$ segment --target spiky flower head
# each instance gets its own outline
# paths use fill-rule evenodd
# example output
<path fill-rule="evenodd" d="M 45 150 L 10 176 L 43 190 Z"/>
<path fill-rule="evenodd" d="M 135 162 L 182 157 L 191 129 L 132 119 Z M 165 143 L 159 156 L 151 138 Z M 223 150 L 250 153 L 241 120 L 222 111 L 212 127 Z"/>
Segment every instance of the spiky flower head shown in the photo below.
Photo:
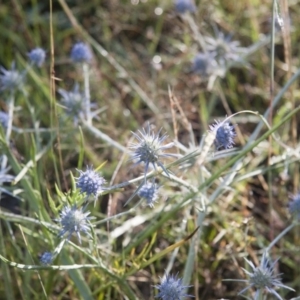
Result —
<path fill-rule="evenodd" d="M 67 235 L 67 239 L 68 241 L 71 237 L 73 233 L 76 233 L 80 244 L 81 244 L 81 239 L 80 232 L 84 232 L 86 234 L 91 238 L 90 229 L 91 224 L 90 226 L 89 220 L 93 219 L 95 217 L 89 217 L 87 216 L 91 213 L 89 212 L 84 212 L 84 208 L 77 208 L 76 205 L 72 205 L 74 206 L 65 206 L 62 210 L 60 214 L 60 218 L 56 220 L 60 223 L 60 224 L 62 228 L 59 234 L 60 237 Z"/>
<path fill-rule="evenodd" d="M 182 283 L 182 279 L 178 278 L 178 275 L 172 276 L 174 275 L 165 275 L 161 280 L 160 284 L 155 286 L 159 291 L 158 295 L 155 297 L 158 298 L 160 297 L 163 300 L 181 300 L 186 298 L 187 297 L 193 297 L 190 295 L 186 294 L 186 290 L 191 286 L 183 286 Z"/>
<path fill-rule="evenodd" d="M 215 135 L 215 139 L 214 143 L 218 151 L 220 148 L 228 149 L 232 148 L 234 144 L 234 139 L 236 135 L 234 128 L 229 122 L 225 121 L 215 121 L 215 124 L 209 126 L 211 133 L 212 131 Z"/>
<path fill-rule="evenodd" d="M 86 171 L 84 171 L 78 170 L 80 174 L 80 175 L 77 179 L 76 186 L 80 191 L 82 193 L 86 193 L 87 196 L 94 195 L 92 196 L 97 197 L 104 189 L 103 185 L 104 185 L 106 181 L 105 180 L 102 176 L 91 167 L 87 167 Z"/>
<path fill-rule="evenodd" d="M 59 89 L 58 92 L 62 97 L 61 102 L 64 107 L 65 108 L 68 115 L 73 117 L 74 119 L 74 123 L 77 124 L 80 117 L 83 116 L 84 112 L 84 105 L 85 103 L 83 94 L 79 92 L 79 85 L 77 84 L 76 83 L 72 91 L 67 91 L 63 89 Z"/>
<path fill-rule="evenodd" d="M 130 147 L 133 151 L 130 159 L 136 161 L 136 164 L 143 163 L 145 164 L 145 177 L 148 170 L 150 164 L 156 169 L 156 165 L 160 166 L 168 176 L 168 172 L 159 159 L 162 157 L 170 157 L 170 156 L 174 157 L 177 155 L 166 153 L 163 151 L 170 148 L 175 144 L 173 142 L 163 145 L 163 142 L 169 137 L 165 134 L 160 136 L 161 129 L 155 134 L 150 128 L 150 124 L 148 123 L 147 129 L 143 128 L 142 131 L 138 130 L 138 134 L 131 132 L 138 141 L 137 143 L 133 143 Z"/>
<path fill-rule="evenodd" d="M 6 128 L 8 124 L 9 118 L 8 114 L 4 112 L 0 111 L 0 125 L 4 128 Z"/>
<path fill-rule="evenodd" d="M 292 201 L 289 204 L 289 211 L 296 219 L 300 220 L 300 192 L 292 197 Z"/>
<path fill-rule="evenodd" d="M 40 67 L 41 67 L 45 60 L 46 56 L 46 51 L 41 48 L 36 48 L 32 50 L 31 50 L 28 54 L 29 59 L 32 64 L 37 66 Z"/>
<path fill-rule="evenodd" d="M 231 41 L 231 36 L 229 35 L 225 36 L 223 32 L 217 32 L 216 37 L 217 38 L 209 37 L 205 37 L 205 40 L 207 44 L 207 49 L 215 58 L 219 64 L 224 65 L 230 62 L 237 61 L 241 61 L 241 54 L 245 54 L 245 49 L 239 46 L 241 44 L 237 41 Z"/>
<path fill-rule="evenodd" d="M 245 269 L 243 269 L 245 273 L 249 276 L 249 280 L 241 280 L 248 283 L 248 286 L 239 293 L 240 294 L 244 293 L 247 289 L 254 288 L 257 290 L 254 299 L 257 299 L 258 295 L 261 290 L 265 290 L 270 293 L 274 295 L 278 299 L 283 300 L 279 294 L 275 290 L 276 286 L 277 287 L 288 289 L 293 291 L 293 289 L 287 286 L 282 284 L 280 274 L 275 274 L 275 266 L 278 260 L 278 259 L 273 262 L 267 257 L 267 252 L 264 253 L 261 259 L 260 265 L 257 267 L 250 261 L 245 258 L 246 262 L 249 264 L 252 269 L 252 272 L 250 272 Z"/>
<path fill-rule="evenodd" d="M 145 182 L 138 192 L 138 196 L 146 200 L 147 205 L 151 207 L 154 207 L 154 203 L 157 201 L 158 195 L 158 189 L 156 184 L 155 183 Z"/>
<path fill-rule="evenodd" d="M 0 80 L 0 90 L 5 91 L 5 90 L 12 91 L 22 88 L 24 79 L 24 74 L 23 74 L 16 70 L 15 65 L 13 62 L 10 70 L 6 70 L 6 69 L 0 66 L 0 73 L 1 71 Z"/>
<path fill-rule="evenodd" d="M 182 14 L 187 12 L 191 12 L 192 13 L 196 11 L 196 7 L 193 1 L 194 0 L 176 0 L 175 3 L 175 8 L 178 13 Z"/>
<path fill-rule="evenodd" d="M 208 53 L 198 53 L 195 57 L 193 61 L 192 70 L 193 73 L 199 74 L 203 76 L 207 76 L 213 73 L 216 68 L 218 67 L 213 55 L 211 53 L 207 52 Z"/>
<path fill-rule="evenodd" d="M 54 258 L 53 253 L 49 252 L 45 252 L 41 254 L 39 258 L 39 259 L 41 263 L 41 264 L 46 265 L 50 265 L 52 262 Z"/>
<path fill-rule="evenodd" d="M 87 63 L 91 61 L 92 57 L 92 56 L 91 52 L 89 48 L 85 43 L 79 42 L 80 43 L 76 43 L 72 48 L 71 53 L 71 58 L 74 63 Z"/>

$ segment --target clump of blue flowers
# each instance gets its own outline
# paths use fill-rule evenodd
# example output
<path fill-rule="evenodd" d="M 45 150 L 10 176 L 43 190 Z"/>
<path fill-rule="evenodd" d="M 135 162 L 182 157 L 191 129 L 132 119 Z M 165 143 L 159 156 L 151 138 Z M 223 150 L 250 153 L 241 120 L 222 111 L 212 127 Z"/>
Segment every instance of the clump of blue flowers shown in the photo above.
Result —
<path fill-rule="evenodd" d="M 150 124 L 148 123 L 147 129 L 142 128 L 142 131 L 138 131 L 139 135 L 133 132 L 132 133 L 137 140 L 137 143 L 132 143 L 130 147 L 132 149 L 131 160 L 136 161 L 136 164 L 143 163 L 145 164 L 145 176 L 148 171 L 149 165 L 152 165 L 154 169 L 156 169 L 156 165 L 160 166 L 168 176 L 169 174 L 168 172 L 160 160 L 160 158 L 165 157 L 176 156 L 175 154 L 165 153 L 164 154 L 164 150 L 171 148 L 174 144 L 173 142 L 163 145 L 163 143 L 168 137 L 166 134 L 160 135 L 161 129 L 155 134 L 150 128 Z"/>
<path fill-rule="evenodd" d="M 206 76 L 211 75 L 218 66 L 217 67 L 217 63 L 214 58 L 214 55 L 208 52 L 206 53 L 201 53 L 199 52 L 195 57 L 193 61 L 192 67 L 192 71 L 197 74 L 204 76 Z"/>
<path fill-rule="evenodd" d="M 36 48 L 32 50 L 31 50 L 28 54 L 29 59 L 32 64 L 37 66 L 40 67 L 41 67 L 45 60 L 46 56 L 46 51 L 41 48 Z"/>
<path fill-rule="evenodd" d="M 60 214 L 60 218 L 56 220 L 60 223 L 60 224 L 62 228 L 59 234 L 60 237 L 67 235 L 67 240 L 69 240 L 74 232 L 77 236 L 80 244 L 81 244 L 81 239 L 80 232 L 84 232 L 86 234 L 90 237 L 91 237 L 90 230 L 90 225 L 89 221 L 95 217 L 89 217 L 87 216 L 91 213 L 89 212 L 84 212 L 84 208 L 77 208 L 76 205 L 72 205 L 74 206 L 65 206 L 62 210 Z"/>
<path fill-rule="evenodd" d="M 250 266 L 252 268 L 252 272 L 250 272 L 245 269 L 243 269 L 245 273 L 249 276 L 249 280 L 240 280 L 248 283 L 248 287 L 242 290 L 239 294 L 243 293 L 247 290 L 251 288 L 256 288 L 256 293 L 254 299 L 258 299 L 257 298 L 261 290 L 265 290 L 270 293 L 274 295 L 277 299 L 282 300 L 282 298 L 275 290 L 276 287 L 288 289 L 293 291 L 293 289 L 287 286 L 282 284 L 280 274 L 275 274 L 275 266 L 278 260 L 278 259 L 273 262 L 268 259 L 266 251 L 264 253 L 261 260 L 261 264 L 257 267 L 250 261 L 245 258 L 246 261 Z"/>
<path fill-rule="evenodd" d="M 145 182 L 138 192 L 138 196 L 146 200 L 147 205 L 151 207 L 154 207 L 154 203 L 157 201 L 158 195 L 158 189 L 156 184 L 155 183 Z"/>
<path fill-rule="evenodd" d="M 80 43 L 76 43 L 72 48 L 71 53 L 71 58 L 74 63 L 86 63 L 90 62 L 92 58 L 92 54 L 89 48 L 85 43 L 79 42 Z"/>
<path fill-rule="evenodd" d="M 7 70 L 5 68 L 1 67 L 0 68 L 1 75 L 0 76 L 0 90 L 5 91 L 14 91 L 22 88 L 24 79 L 24 74 L 20 73 L 15 67 L 15 65 L 13 62 L 11 69 Z"/>
<path fill-rule="evenodd" d="M 296 219 L 300 220 L 300 194 L 298 193 L 292 197 L 292 200 L 289 204 L 289 211 Z"/>
<path fill-rule="evenodd" d="M 165 275 L 161 280 L 160 284 L 155 286 L 159 291 L 158 295 L 155 297 L 164 300 L 182 300 L 187 297 L 193 297 L 190 295 L 186 294 L 186 290 L 191 286 L 184 286 L 182 283 L 182 279 L 178 278 L 178 275 L 172 276 L 174 275 Z"/>
<path fill-rule="evenodd" d="M 215 135 L 215 139 L 214 143 L 218 151 L 220 148 L 228 149 L 232 148 L 234 144 L 234 139 L 236 135 L 234 128 L 229 122 L 225 121 L 215 121 L 215 124 L 209 126 L 211 133 L 212 131 Z"/>
<path fill-rule="evenodd" d="M 105 180 L 102 176 L 91 167 L 87 167 L 86 171 L 84 171 L 78 170 L 80 174 L 80 175 L 77 179 L 76 183 L 76 187 L 80 190 L 81 193 L 86 193 L 87 197 L 92 195 L 96 198 L 104 189 L 103 185 L 104 185 L 106 181 Z"/>
<path fill-rule="evenodd" d="M 196 11 L 196 7 L 193 1 L 194 0 L 176 0 L 175 3 L 175 8 L 177 12 L 182 14 L 187 12 L 191 12 L 192 13 Z"/>

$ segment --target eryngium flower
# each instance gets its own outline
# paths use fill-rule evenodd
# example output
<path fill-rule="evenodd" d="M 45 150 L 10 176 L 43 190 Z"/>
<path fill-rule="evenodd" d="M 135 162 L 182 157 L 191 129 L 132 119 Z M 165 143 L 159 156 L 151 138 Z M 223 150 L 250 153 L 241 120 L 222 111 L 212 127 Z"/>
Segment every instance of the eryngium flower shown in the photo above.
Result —
<path fill-rule="evenodd" d="M 46 56 L 46 55 L 45 51 L 41 48 L 36 48 L 32 50 L 28 53 L 28 55 L 29 59 L 32 64 L 37 66 L 40 67 L 41 67 L 45 60 Z"/>
<path fill-rule="evenodd" d="M 53 259 L 54 258 L 52 253 L 50 252 L 45 252 L 41 254 L 39 258 L 39 259 L 41 263 L 41 264 L 46 265 L 48 265 L 52 263 Z"/>
<path fill-rule="evenodd" d="M 154 207 L 154 203 L 155 203 L 158 197 L 158 189 L 156 184 L 154 183 L 146 182 L 141 188 L 138 192 L 138 196 L 146 200 L 148 206 L 153 207 Z"/>
<path fill-rule="evenodd" d="M 23 85 L 24 75 L 19 72 L 15 69 L 15 65 L 13 62 L 12 67 L 10 70 L 6 70 L 5 68 L 1 67 L 0 68 L 1 73 L 0 78 L 0 90 L 4 91 L 5 90 L 13 91 L 14 90 L 21 89 Z"/>
<path fill-rule="evenodd" d="M 221 65 L 223 65 L 231 61 L 241 61 L 241 54 L 245 54 L 245 49 L 241 47 L 239 47 L 239 42 L 237 41 L 231 41 L 231 35 L 225 36 L 222 32 L 218 32 L 216 38 L 209 37 L 205 37 L 205 41 L 207 42 L 207 50 L 211 52 L 211 53 Z"/>
<path fill-rule="evenodd" d="M 278 287 L 288 289 L 293 291 L 293 289 L 287 286 L 282 284 L 281 281 L 280 274 L 275 274 L 275 266 L 278 260 L 278 259 L 273 262 L 267 258 L 267 254 L 265 251 L 261 260 L 261 264 L 257 267 L 250 261 L 245 258 L 246 262 L 249 264 L 252 269 L 252 273 L 244 269 L 243 269 L 245 273 L 249 276 L 249 280 L 241 280 L 247 282 L 249 286 L 242 290 L 239 294 L 243 293 L 247 290 L 251 288 L 255 288 L 257 290 L 254 299 L 257 299 L 259 292 L 263 289 L 272 294 L 278 299 L 283 300 L 280 295 L 276 292 L 274 288 Z"/>
<path fill-rule="evenodd" d="M 96 198 L 103 190 L 103 186 L 105 182 L 105 179 L 99 175 L 100 174 L 95 171 L 94 171 L 92 167 L 87 167 L 86 171 L 77 170 L 80 172 L 80 176 L 77 179 L 76 186 L 80 191 L 81 193 L 85 193 L 88 195 L 86 196 L 94 195 Z"/>
<path fill-rule="evenodd" d="M 182 14 L 188 12 L 192 12 L 192 13 L 196 11 L 196 7 L 193 1 L 194 0 L 176 0 L 175 3 L 175 8 L 177 12 Z"/>
<path fill-rule="evenodd" d="M 292 197 L 292 201 L 289 204 L 289 211 L 293 216 L 299 220 L 300 220 L 300 193 L 297 194 Z"/>
<path fill-rule="evenodd" d="M 6 128 L 8 124 L 9 117 L 7 113 L 0 111 L 0 123 L 3 128 Z"/>
<path fill-rule="evenodd" d="M 61 102 L 63 106 L 64 106 L 66 110 L 68 115 L 72 116 L 74 119 L 74 123 L 77 124 L 80 117 L 81 116 L 83 116 L 84 112 L 84 96 L 79 91 L 79 85 L 75 83 L 73 90 L 69 92 L 63 89 L 59 89 L 58 92 L 62 97 Z"/>
<path fill-rule="evenodd" d="M 150 130 L 150 124 L 148 123 L 147 129 L 143 128 L 142 131 L 138 131 L 139 134 L 132 132 L 134 136 L 139 142 L 131 144 L 130 148 L 133 149 L 132 154 L 131 160 L 137 161 L 136 164 L 143 163 L 145 164 L 145 177 L 148 170 L 150 163 L 156 170 L 156 164 L 162 168 L 167 175 L 169 175 L 168 172 L 160 161 L 160 157 L 164 157 L 177 156 L 173 154 L 164 153 L 163 151 L 169 148 L 173 147 L 174 143 L 172 142 L 162 146 L 162 144 L 168 136 L 165 134 L 161 136 L 160 135 L 161 128 L 157 134 Z"/>
<path fill-rule="evenodd" d="M 91 213 L 89 212 L 85 212 L 84 214 L 84 209 L 82 208 L 78 209 L 75 204 L 74 206 L 70 207 L 71 206 L 65 206 L 62 210 L 60 214 L 60 218 L 56 220 L 61 224 L 62 228 L 62 229 L 59 234 L 60 237 L 67 235 L 67 237 L 68 241 L 71 237 L 73 233 L 76 233 L 80 244 L 81 244 L 81 239 L 80 232 L 84 232 L 86 234 L 90 237 L 91 237 L 89 220 L 93 219 L 93 217 L 89 217 L 87 216 Z"/>
<path fill-rule="evenodd" d="M 185 298 L 186 297 L 193 297 L 190 295 L 186 294 L 185 290 L 186 291 L 190 286 L 183 286 L 182 283 L 182 279 L 176 277 L 179 275 L 174 276 L 170 275 L 165 275 L 161 280 L 160 284 L 155 286 L 159 291 L 158 296 L 157 294 L 156 298 L 160 297 L 163 300 L 181 300 Z"/>
<path fill-rule="evenodd" d="M 214 142 L 217 149 L 218 150 L 221 148 L 228 149 L 232 148 L 234 144 L 234 139 L 236 135 L 235 131 L 233 126 L 228 123 L 230 122 L 219 121 L 215 121 L 216 123 L 212 125 L 209 126 L 211 132 L 215 133 L 216 137 Z"/>
<path fill-rule="evenodd" d="M 213 73 L 216 68 L 218 67 L 217 63 L 214 58 L 214 57 L 215 56 L 210 53 L 198 53 L 195 57 L 193 61 L 192 70 L 193 73 L 199 74 L 203 76 L 207 76 Z"/>
<path fill-rule="evenodd" d="M 76 43 L 72 48 L 71 53 L 71 58 L 74 63 L 82 63 L 91 61 L 92 57 L 92 56 L 91 52 L 89 48 L 85 43 L 79 42 L 80 43 Z"/>

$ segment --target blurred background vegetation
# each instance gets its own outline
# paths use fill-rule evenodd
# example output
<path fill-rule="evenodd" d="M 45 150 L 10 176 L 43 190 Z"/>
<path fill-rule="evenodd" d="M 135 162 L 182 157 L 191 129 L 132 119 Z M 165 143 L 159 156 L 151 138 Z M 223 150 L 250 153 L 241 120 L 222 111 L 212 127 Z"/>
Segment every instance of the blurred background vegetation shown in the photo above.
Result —
<path fill-rule="evenodd" d="M 60 124 L 59 137 L 33 167 L 27 175 L 43 206 L 49 210 L 49 195 L 57 202 L 55 184 L 65 193 L 71 188 L 70 172 L 77 176 L 76 170 L 80 156 L 84 153 L 82 166 L 91 165 L 96 167 L 106 162 L 101 171 L 109 183 L 116 184 L 139 176 L 144 169 L 132 166 L 118 149 L 114 149 L 88 131 L 75 126 L 72 119 L 66 124 L 61 121 L 64 110 L 58 106 L 57 115 L 53 107 L 50 85 L 51 62 L 54 63 L 55 89 L 71 90 L 76 82 L 83 84 L 82 71 L 70 61 L 69 55 L 73 44 L 81 40 L 89 45 L 94 56 L 91 63 L 90 84 L 92 102 L 103 111 L 93 125 L 122 145 L 128 146 L 132 131 L 142 128 L 148 121 L 167 132 L 171 140 L 175 139 L 168 88 L 178 100 L 198 144 L 214 120 L 242 110 L 249 110 L 263 114 L 270 105 L 270 88 L 272 0 L 223 1 L 219 0 L 195 0 L 196 10 L 193 14 L 183 15 L 176 12 L 173 0 L 125 0 L 53 1 L 51 14 L 51 1 L 10 0 L 0 2 L 0 65 L 8 69 L 14 60 L 18 69 L 25 68 L 28 52 L 35 47 L 41 47 L 47 51 L 46 63 L 42 69 L 31 71 L 26 82 L 29 104 L 20 96 L 16 103 L 13 125 L 19 128 L 34 128 L 38 122 L 41 128 L 52 128 L 51 115 L 55 118 L 54 124 Z M 238 292 L 245 287 L 242 283 L 221 281 L 225 279 L 243 279 L 244 256 L 257 263 L 263 250 L 291 222 L 287 209 L 290 194 L 299 191 L 299 165 L 297 159 L 291 157 L 283 158 L 282 146 L 267 140 L 245 156 L 239 177 L 208 209 L 195 250 L 196 254 L 189 292 L 198 299 L 239 299 Z M 196 228 L 197 207 L 186 207 L 174 213 L 163 222 L 161 227 L 147 232 L 148 225 L 162 220 L 164 214 L 140 206 L 136 212 L 107 224 L 101 224 L 95 228 L 98 237 L 97 248 L 113 272 L 129 284 L 139 299 L 154 299 L 155 293 L 153 285 L 157 284 L 167 268 L 172 266 L 172 273 L 182 276 L 189 249 L 189 240 L 174 252 L 168 253 L 147 267 L 140 269 L 145 255 L 153 255 L 184 238 Z M 5 266 L 2 262 L 2 273 L 9 273 L 9 284 L 0 284 L 0 299 L 43 299 L 47 294 L 49 299 L 127 299 L 117 281 L 95 269 L 80 269 L 77 277 L 70 271 L 47 270 L 27 272 Z M 201 35 L 215 38 L 221 31 L 246 49 L 256 46 L 240 66 L 232 66 L 222 78 L 218 76 L 210 87 L 208 78 L 193 71 L 193 59 L 201 50 L 194 27 Z M 300 7 L 298 0 L 283 1 L 278 4 L 288 31 L 277 29 L 275 43 L 274 78 L 273 97 L 299 67 Z M 16 263 L 38 265 L 38 255 L 52 245 L 44 227 L 32 224 L 21 231 L 17 222 L 11 222 L 2 216 L 2 255 Z M 300 281 L 299 230 L 293 230 L 271 250 L 272 257 L 281 257 L 277 272 L 282 274 L 282 281 L 296 290 L 282 295 L 286 300 L 300 295 Z M 25 164 L 34 154 L 49 142 L 51 134 L 45 131 L 36 139 L 33 133 L 13 134 L 11 149 L 21 165 Z M 137 187 L 131 184 L 123 190 L 101 197 L 92 210 L 97 219 L 129 210 L 123 205 Z M 273 124 L 278 123 L 299 101 L 299 80 L 288 91 L 273 111 Z M 242 147 L 257 125 L 259 118 L 249 115 L 240 115 L 235 120 L 237 133 L 236 148 Z M 294 147 L 298 146 L 299 121 L 295 118 L 275 132 L 284 144 Z M 145 217 L 144 221 L 125 232 L 111 242 L 109 235 L 113 230 L 135 216 Z M 162 188 L 161 205 L 168 199 L 185 197 L 175 183 Z M 186 125 L 178 118 L 178 141 L 188 147 L 190 137 Z M 21 207 L 22 216 L 39 217 L 38 209 L 28 209 L 28 194 L 20 192 L 19 197 L 26 204 Z M 70 256 L 76 264 L 90 263 L 80 251 L 70 247 L 63 257 Z M 187 171 L 171 170 L 189 182 L 199 183 L 198 173 L 192 169 Z M 212 173 L 232 157 L 213 160 L 213 156 L 206 166 Z M 75 277 L 86 282 L 92 294 L 82 294 Z M 0 94 L 0 109 L 7 111 L 5 94 Z M 216 182 L 205 191 L 209 196 L 220 182 Z M 12 191 L 25 188 L 17 185 L 7 188 Z M 67 264 L 65 260 L 58 258 L 55 264 Z M 135 273 L 123 271 L 135 265 Z M 140 236 L 144 233 L 141 244 L 134 243 Z M 288 6 L 288 16 L 284 17 L 284 5 Z M 54 55 L 51 57 L 51 39 L 53 39 Z M 58 217 L 49 211 L 50 221 Z M 58 104 L 60 100 L 59 93 L 54 93 Z M 270 157 L 274 160 L 270 168 Z M 273 176 L 268 177 L 268 169 Z"/>

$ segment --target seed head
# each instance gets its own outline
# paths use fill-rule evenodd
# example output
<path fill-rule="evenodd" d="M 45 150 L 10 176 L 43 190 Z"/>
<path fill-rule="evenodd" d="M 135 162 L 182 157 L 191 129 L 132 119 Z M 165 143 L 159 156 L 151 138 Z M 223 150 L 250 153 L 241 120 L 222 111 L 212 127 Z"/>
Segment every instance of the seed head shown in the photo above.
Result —
<path fill-rule="evenodd" d="M 74 63 L 87 63 L 91 61 L 92 57 L 92 56 L 91 52 L 89 48 L 85 43 L 79 42 L 74 45 L 71 51 L 71 58 Z"/>
<path fill-rule="evenodd" d="M 50 252 L 45 252 L 41 254 L 39 259 L 40 259 L 41 264 L 46 265 L 50 265 L 52 262 L 54 258 L 52 253 Z"/>
<path fill-rule="evenodd" d="M 274 288 L 279 287 L 291 290 L 294 290 L 287 286 L 282 284 L 281 281 L 280 274 L 275 274 L 275 266 L 278 260 L 278 259 L 272 262 L 267 258 L 267 254 L 268 253 L 264 252 L 259 266 L 255 267 L 253 263 L 249 260 L 245 259 L 252 269 L 252 273 L 244 269 L 243 269 L 245 273 L 249 276 L 249 280 L 243 280 L 248 283 L 249 286 L 242 290 L 239 294 L 241 294 L 252 287 L 256 289 L 258 294 L 260 290 L 264 289 L 268 292 L 272 294 L 278 299 L 283 300 L 280 295 L 276 292 Z M 257 297 L 253 298 L 256 299 Z"/>
<path fill-rule="evenodd" d="M 162 146 L 162 144 L 168 136 L 165 134 L 160 137 L 160 131 L 156 134 L 150 130 L 149 122 L 146 131 L 143 127 L 142 131 L 138 131 L 138 134 L 132 132 L 134 136 L 139 142 L 131 144 L 130 148 L 133 149 L 131 158 L 129 159 L 136 161 L 136 164 L 143 163 L 145 164 L 145 177 L 148 170 L 150 163 L 156 170 L 156 165 L 160 166 L 168 176 L 168 172 L 160 161 L 159 158 L 164 157 L 177 156 L 173 154 L 165 153 L 163 151 L 174 146 L 173 142 Z"/>
<path fill-rule="evenodd" d="M 289 211 L 296 219 L 300 220 L 300 192 L 292 197 L 292 200 L 289 204 Z"/>
<path fill-rule="evenodd" d="M 87 196 L 94 195 L 95 199 L 104 189 L 103 186 L 105 182 L 105 179 L 99 175 L 100 174 L 95 171 L 94 171 L 92 167 L 87 167 L 86 171 L 77 170 L 80 172 L 80 176 L 77 179 L 76 186 L 80 191 L 82 193 L 86 193 Z"/>
<path fill-rule="evenodd" d="M 81 231 L 88 235 L 90 237 L 91 237 L 89 220 L 93 219 L 93 217 L 89 217 L 87 216 L 91 213 L 89 212 L 85 212 L 84 214 L 84 209 L 82 208 L 78 209 L 75 204 L 74 206 L 70 207 L 71 206 L 65 206 L 62 210 L 60 214 L 60 218 L 56 220 L 60 223 L 62 229 L 59 234 L 60 238 L 61 237 L 67 234 L 67 239 L 68 241 L 71 237 L 73 233 L 76 233 L 80 244 L 81 244 L 81 238 L 80 233 Z"/>
<path fill-rule="evenodd" d="M 182 300 L 186 297 L 192 297 L 192 296 L 185 293 L 186 289 L 190 287 L 191 286 L 183 286 L 182 283 L 182 279 L 181 279 L 177 277 L 178 275 L 173 276 L 171 275 L 165 275 L 161 280 L 160 284 L 155 286 L 159 291 L 158 296 L 157 294 L 156 298 L 160 297 L 163 300 Z"/>
<path fill-rule="evenodd" d="M 212 132 L 216 135 L 214 143 L 218 151 L 221 148 L 228 149 L 232 148 L 234 144 L 234 139 L 236 135 L 235 131 L 233 126 L 228 123 L 230 122 L 219 121 L 215 121 L 216 123 L 212 125 L 209 126 L 211 132 Z"/>
<path fill-rule="evenodd" d="M 152 207 L 150 208 L 154 207 L 154 203 L 155 203 L 158 197 L 158 189 L 156 184 L 154 183 L 146 182 L 141 188 L 138 192 L 138 196 L 146 200 L 148 206 Z"/>
<path fill-rule="evenodd" d="M 12 66 L 13 67 L 9 70 L 4 69 L 6 68 L 0 67 L 1 76 L 0 74 L 0 90 L 5 91 L 5 90 L 12 91 L 22 88 L 24 79 L 24 75 L 15 69 L 15 65 L 13 62 Z"/>
<path fill-rule="evenodd" d="M 196 7 L 193 1 L 194 0 L 176 0 L 175 3 L 175 8 L 178 13 L 182 14 L 187 12 L 191 12 L 192 13 L 196 11 Z"/>
<path fill-rule="evenodd" d="M 28 53 L 28 55 L 29 59 L 32 64 L 37 66 L 40 67 L 41 67 L 45 60 L 46 56 L 45 50 L 44 50 L 41 48 L 36 48 L 32 50 Z"/>

